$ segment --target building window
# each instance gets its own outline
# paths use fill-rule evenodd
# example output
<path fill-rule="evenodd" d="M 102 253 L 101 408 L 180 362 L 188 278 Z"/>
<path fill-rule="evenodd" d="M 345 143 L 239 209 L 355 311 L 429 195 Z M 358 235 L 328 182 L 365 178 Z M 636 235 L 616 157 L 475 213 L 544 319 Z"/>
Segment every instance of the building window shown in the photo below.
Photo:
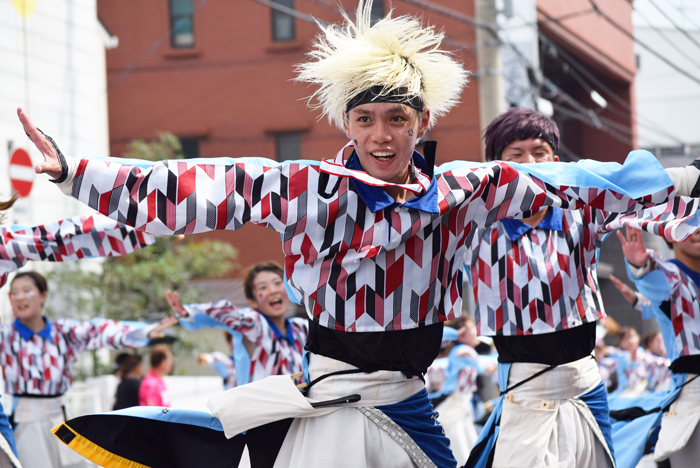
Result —
<path fill-rule="evenodd" d="M 294 17 L 288 14 L 275 9 L 271 9 L 272 21 L 272 40 L 278 42 L 287 41 L 291 41 L 295 39 L 295 24 Z M 291 9 L 294 9 L 294 0 L 272 0 L 273 2 Z"/>
<path fill-rule="evenodd" d="M 280 133 L 275 135 L 276 157 L 277 161 L 296 160 L 301 160 L 301 132 L 290 132 L 288 133 Z"/>
<path fill-rule="evenodd" d="M 171 46 L 174 48 L 189 48 L 194 47 L 194 16 L 192 0 L 169 0 L 170 14 L 170 28 Z"/>
<path fill-rule="evenodd" d="M 183 154 L 186 159 L 192 159 L 199 158 L 200 154 L 200 138 L 194 137 L 180 137 L 180 141 Z"/>
<path fill-rule="evenodd" d="M 371 15 L 372 25 L 378 21 L 384 17 L 384 0 L 374 0 L 371 9 Z"/>

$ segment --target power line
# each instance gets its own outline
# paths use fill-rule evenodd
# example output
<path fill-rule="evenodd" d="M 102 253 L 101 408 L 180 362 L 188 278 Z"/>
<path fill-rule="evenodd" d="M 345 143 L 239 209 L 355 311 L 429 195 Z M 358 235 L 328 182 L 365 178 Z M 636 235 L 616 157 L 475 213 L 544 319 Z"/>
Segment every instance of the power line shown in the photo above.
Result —
<path fill-rule="evenodd" d="M 557 50 L 557 54 L 561 56 L 578 71 L 615 102 L 626 110 L 632 112 L 633 110 L 629 103 L 614 92 L 594 75 L 584 66 L 557 44 L 541 32 L 537 31 L 541 40 Z M 636 118 L 638 124 L 641 123 L 649 129 L 654 131 L 658 134 L 673 140 L 678 143 L 685 144 L 685 142 L 659 126 L 650 120 L 645 123 L 638 115 Z M 569 68 L 569 72 L 574 76 L 575 72 Z"/>
<path fill-rule="evenodd" d="M 650 3 L 668 20 L 669 20 L 674 27 L 680 32 L 688 38 L 693 43 L 700 48 L 700 43 L 686 30 L 678 25 L 673 18 L 669 15 L 660 7 L 658 5 L 654 0 L 646 0 Z M 639 14 L 639 11 L 633 6 L 633 7 Z M 689 20 L 688 16 L 685 18 Z"/>
<path fill-rule="evenodd" d="M 685 13 L 681 7 L 676 6 L 673 2 L 669 3 L 677 10 L 678 10 L 680 14 L 684 16 L 685 20 L 695 27 L 696 29 L 700 30 L 700 25 L 694 22 L 690 16 L 686 16 Z"/>
<path fill-rule="evenodd" d="M 570 106 L 576 108 L 579 112 L 575 114 L 571 111 L 567 112 L 561 111 L 567 109 L 563 106 L 553 101 L 553 107 L 563 114 L 571 117 L 575 115 L 577 120 L 580 120 L 590 126 L 610 135 L 620 141 L 626 144 L 630 143 L 632 132 L 630 128 L 606 118 L 596 115 L 592 109 L 587 108 L 571 96 L 562 90 L 549 80 L 545 84 L 551 89 L 552 93 L 548 98 L 553 99 L 557 97 Z M 519 89 L 524 92 L 534 91 L 539 94 L 531 85 L 532 90 L 527 90 L 518 83 L 506 75 L 503 75 L 505 79 L 510 82 L 512 86 Z M 618 131 L 628 132 L 628 136 L 622 135 Z"/>
<path fill-rule="evenodd" d="M 667 37 L 665 33 L 657 28 L 637 9 L 633 7 L 635 11 L 647 24 L 650 28 L 660 36 L 672 47 L 693 65 L 697 68 L 700 68 L 700 65 L 690 56 L 674 42 L 674 41 Z"/>
<path fill-rule="evenodd" d="M 700 79 L 699 79 L 676 65 L 661 54 L 657 52 L 645 43 L 634 37 L 634 35 L 628 31 L 613 19 L 611 18 L 600 9 L 594 0 L 589 0 L 589 1 L 595 9 L 598 14 L 614 27 L 636 43 L 641 47 L 645 49 L 663 62 L 694 82 L 700 85 Z"/>
<path fill-rule="evenodd" d="M 522 28 L 531 27 L 536 27 L 540 24 L 545 24 L 551 22 L 557 23 L 577 17 L 587 15 L 596 11 L 592 8 L 587 8 L 587 9 L 571 12 L 555 18 L 551 17 L 543 21 L 526 22 L 521 24 L 515 24 L 511 26 L 499 28 L 502 30 L 509 31 Z M 519 14 L 523 20 L 521 15 Z"/>
<path fill-rule="evenodd" d="M 287 7 L 278 3 L 273 2 L 266 0 L 251 0 L 260 4 L 302 20 L 315 24 L 319 24 L 323 26 L 327 25 L 327 23 L 320 20 L 316 19 L 309 15 L 300 12 L 292 8 Z"/>
<path fill-rule="evenodd" d="M 470 16 L 463 13 L 441 5 L 436 4 L 428 0 L 402 0 L 405 2 L 468 24 L 476 28 L 481 28 L 487 30 L 499 44 L 510 48 L 521 62 L 530 76 L 537 76 L 537 71 L 528 60 L 512 42 L 503 40 L 499 35 L 497 29 L 497 25 L 481 22 Z M 609 119 L 599 117 L 590 109 L 588 109 L 572 97 L 559 88 L 550 83 L 554 88 L 559 96 L 571 106 L 580 110 L 582 115 L 586 116 L 590 119 L 591 125 L 600 130 L 607 133 L 626 144 L 630 144 L 629 138 L 625 139 L 618 134 L 613 134 L 612 131 L 615 127 L 621 128 L 619 124 Z M 535 97 L 540 95 L 539 89 L 530 86 L 530 89 L 525 89 L 508 76 L 504 74 L 504 78 L 517 88 Z M 631 135 L 631 130 L 625 128 Z M 554 21 L 559 20 L 549 17 Z"/>
<path fill-rule="evenodd" d="M 599 129 L 588 117 L 586 114 L 578 113 L 558 104 L 553 103 L 553 107 L 559 112 L 569 117 L 579 121 L 593 128 Z M 630 142 L 629 137 L 616 133 L 612 131 L 607 131 L 607 133 L 617 140 L 625 144 L 629 144 Z"/>

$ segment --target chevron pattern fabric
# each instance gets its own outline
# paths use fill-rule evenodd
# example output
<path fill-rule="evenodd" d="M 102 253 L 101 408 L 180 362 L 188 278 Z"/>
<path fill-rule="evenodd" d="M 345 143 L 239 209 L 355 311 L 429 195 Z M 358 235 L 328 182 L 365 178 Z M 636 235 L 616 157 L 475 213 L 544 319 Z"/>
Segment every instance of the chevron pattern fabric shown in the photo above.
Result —
<path fill-rule="evenodd" d="M 204 161 L 192 160 L 165 161 L 150 165 L 135 166 L 124 160 L 80 159 L 72 188 L 73 196 L 111 218 L 155 235 L 203 232 L 216 229 L 238 229 L 247 221 L 282 232 L 287 281 L 304 302 L 310 318 L 327 328 L 351 332 L 367 332 L 411 329 L 455 318 L 461 314 L 462 265 L 476 228 L 489 225 L 504 217 L 528 216 L 545 205 L 579 209 L 587 205 L 617 213 L 630 213 L 670 200 L 672 186 L 635 200 L 608 189 L 553 185 L 520 172 L 504 163 L 475 167 L 467 163 L 451 163 L 452 168 L 434 176 L 437 196 L 434 213 L 399 205 L 373 212 L 358 195 L 352 178 L 325 174 L 314 164 L 295 162 L 281 164 L 270 160 L 217 158 Z M 562 170 L 577 171 L 575 166 L 562 164 Z"/>
<path fill-rule="evenodd" d="M 133 340 L 130 335 L 146 325 L 133 322 L 119 322 L 112 320 L 98 318 L 84 322 L 73 319 L 59 319 L 47 322 L 47 328 L 38 333 L 27 336 L 27 326 L 22 331 L 17 323 L 0 325 L 0 357 L 4 374 L 5 393 L 16 395 L 28 394 L 58 396 L 69 390 L 72 384 L 72 365 L 81 352 L 105 347 L 115 349 L 144 346 L 141 336 Z"/>
<path fill-rule="evenodd" d="M 669 315 L 675 335 L 678 357 L 700 355 L 700 296 L 699 285 L 677 266 L 673 262 L 664 261 L 656 252 L 652 252 L 652 268 L 663 273 L 668 284 L 660 284 L 658 277 L 650 278 L 642 277 L 638 282 L 638 286 L 644 284 L 647 288 L 652 287 L 659 291 L 669 288 L 668 302 L 660 305 L 653 304 Z M 669 357 L 675 361 L 676 357 L 673 350 L 669 350 Z M 653 284 L 648 283 L 653 280 Z"/>
<path fill-rule="evenodd" d="M 240 333 L 255 346 L 250 356 L 250 371 L 249 382 L 261 380 L 272 375 L 295 374 L 302 371 L 302 359 L 308 333 L 308 321 L 300 318 L 289 318 L 287 324 L 290 329 L 285 336 L 277 334 L 270 324 L 259 311 L 249 308 L 240 309 L 235 307 L 227 300 L 221 300 L 210 303 L 198 304 L 189 304 L 184 307 L 190 315 L 205 314 L 225 326 L 231 331 Z"/>
<path fill-rule="evenodd" d="M 688 222 L 697 209 L 697 199 L 678 197 L 671 202 L 625 215 L 609 213 L 590 207 L 577 210 L 563 211 L 561 231 L 534 227 L 513 242 L 503 223 L 498 222 L 484 229 L 478 229 L 465 256 L 465 263 L 470 269 L 476 304 L 475 317 L 478 333 L 482 335 L 527 335 L 547 333 L 564 330 L 606 317 L 597 277 L 598 250 L 606 236 L 615 229 L 627 225 L 665 236 L 670 240 L 683 240 L 697 228 L 697 223 Z"/>
<path fill-rule="evenodd" d="M 53 262 L 72 261 L 90 257 L 107 257 L 124 255 L 154 243 L 155 239 L 153 236 L 119 224 L 104 216 L 97 214 L 90 216 L 83 216 L 32 227 L 16 226 L 0 229 L 0 286 L 4 285 L 10 273 L 25 265 L 28 260 Z"/>

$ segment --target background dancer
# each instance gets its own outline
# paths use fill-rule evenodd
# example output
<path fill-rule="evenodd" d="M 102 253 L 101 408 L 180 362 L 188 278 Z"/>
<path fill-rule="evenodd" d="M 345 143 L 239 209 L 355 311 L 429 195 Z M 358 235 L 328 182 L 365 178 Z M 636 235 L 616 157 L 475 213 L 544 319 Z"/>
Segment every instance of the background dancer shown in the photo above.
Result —
<path fill-rule="evenodd" d="M 458 462 L 467 460 L 471 449 L 476 441 L 478 434 L 474 424 L 474 393 L 477 389 L 477 375 L 492 375 L 495 370 L 496 359 L 490 356 L 479 356 L 472 345 L 479 342 L 474 331 L 475 325 L 472 318 L 463 316 L 459 320 L 459 331 L 446 325 L 443 330 L 443 340 L 440 355 L 427 370 L 425 377 L 430 399 L 438 415 L 438 419 L 450 441 L 450 447 Z"/>
<path fill-rule="evenodd" d="M 438 48 L 443 37 L 410 16 L 371 21 L 371 3 L 360 2 L 356 23 L 347 18 L 345 26 L 324 26 L 309 62 L 301 65 L 300 80 L 318 84 L 320 106 L 349 137 L 354 150 L 346 163 L 343 150 L 320 164 L 228 159 L 164 162 L 138 167 L 115 160 L 75 160 L 61 156 L 20 111 L 25 130 L 47 159 L 36 168 L 54 177 L 64 190 L 89 203 L 89 193 L 110 197 L 111 204 L 98 208 L 149 232 L 163 234 L 237 228 L 250 221 L 283 233 L 286 274 L 293 293 L 303 300 L 311 320 L 307 348 L 311 352 L 306 370 L 306 399 L 287 376 L 275 376 L 233 389 L 210 401 L 211 409 L 228 436 L 286 417 L 295 417 L 276 458 L 276 465 L 308 468 L 332 466 L 457 466 L 440 427 L 436 423 L 421 377 L 439 351 L 443 322 L 460 315 L 463 258 L 475 229 L 507 216 L 529 216 L 547 205 L 574 207 L 591 203 L 613 212 L 631 212 L 670 200 L 672 182 L 651 155 L 641 154 L 623 166 L 589 162 L 583 165 L 553 165 L 548 168 L 521 167 L 522 173 L 507 164 L 476 165 L 459 162 L 434 172 L 434 155 L 428 145 L 427 159 L 413 150 L 418 138 L 457 102 L 467 74 L 461 66 Z M 76 449 L 92 429 L 112 428 L 109 414 L 76 419 L 58 429 Z M 171 458 L 171 452 L 139 433 L 139 439 L 127 436 L 132 458 Z M 696 184 L 698 171 L 681 170 L 688 193 Z M 213 468 L 216 450 L 196 451 Z M 197 437 L 192 428 L 192 445 L 213 442 L 215 436 Z M 186 466 L 185 453 L 169 466 Z M 136 451 L 147 442 L 149 454 Z M 612 184 L 623 170 L 626 178 Z M 228 441 L 215 437 L 223 448 Z"/>
<path fill-rule="evenodd" d="M 237 374 L 234 356 L 234 336 L 227 331 L 223 331 L 224 335 L 229 351 L 228 355 L 218 351 L 210 353 L 202 353 L 198 356 L 197 360 L 200 365 L 209 367 L 216 371 L 222 379 L 225 390 L 237 386 Z M 249 356 L 245 361 L 249 362 Z M 249 369 L 249 364 L 248 365 L 247 369 Z"/>
<path fill-rule="evenodd" d="M 0 228 L 0 287 L 5 284 L 10 274 L 26 264 L 29 260 L 53 262 L 74 261 L 83 258 L 117 256 L 129 253 L 147 246 L 155 241 L 154 237 L 118 223 L 104 216 L 97 214 L 90 216 L 82 216 L 37 226 L 22 226 L 16 225 Z M 5 437 L 8 444 L 0 443 L 1 447 L 17 467 L 19 465 L 13 432 L 5 417 L 0 419 L 0 431 Z M 6 202 L 0 203 L 0 221 L 5 220 L 2 212 L 12 207 L 17 198 L 13 197 Z M 1 336 L 3 349 L 11 348 L 13 354 L 21 341 L 14 341 L 14 348 L 6 339 L 8 335 Z M 14 389 L 7 387 L 10 382 L 5 374 L 6 393 L 15 394 Z M 16 358 L 7 357 L 16 365 Z M 48 443 L 55 445 L 53 440 L 48 439 Z M 0 404 L 0 414 L 5 414 L 2 408 Z M 42 417 L 39 411 L 36 416 Z M 57 373 L 53 377 L 61 377 Z M 4 467 L 2 459 L 0 465 Z"/>
<path fill-rule="evenodd" d="M 650 410 L 652 422 L 661 428 L 654 450 L 654 460 L 658 462 L 669 460 L 672 468 L 696 466 L 700 457 L 700 327 L 700 306 L 698 290 L 700 283 L 700 230 L 695 231 L 689 238 L 682 242 L 673 242 L 674 260 L 665 261 L 656 252 L 646 249 L 641 231 L 628 229 L 625 237 L 619 235 L 627 263 L 629 276 L 636 284 L 638 290 L 647 298 L 663 335 L 668 356 L 671 360 L 672 384 L 668 394 L 661 394 L 662 400 L 656 407 L 656 413 Z M 645 441 L 650 431 L 648 426 L 637 430 L 637 436 Z"/>
<path fill-rule="evenodd" d="M 640 396 L 646 393 L 667 390 L 670 382 L 670 372 L 668 368 L 671 362 L 664 357 L 658 356 L 640 346 L 640 339 L 636 329 L 629 327 L 622 327 L 620 331 L 621 336 L 619 348 L 607 347 L 607 357 L 603 362 L 609 374 L 615 373 L 617 377 L 617 386 L 611 396 L 633 397 Z"/>
<path fill-rule="evenodd" d="M 595 361 L 592 357 L 596 336 L 596 322 L 605 315 L 596 277 L 598 249 L 607 234 L 625 222 L 653 229 L 661 215 L 642 211 L 633 216 L 615 216 L 602 210 L 588 206 L 578 210 L 562 210 L 556 207 L 543 209 L 533 216 L 521 219 L 504 219 L 477 231 L 465 257 L 474 291 L 477 327 L 479 334 L 492 336 L 498 353 L 501 399 L 470 457 L 467 466 L 511 466 L 514 459 L 522 466 L 565 466 L 569 467 L 614 466 L 611 430 L 607 408 L 607 395 Z M 528 164 L 558 162 L 559 130 L 552 119 L 533 110 L 513 108 L 493 120 L 484 133 L 486 159 Z M 684 211 L 676 209 L 673 213 L 680 216 Z"/>
<path fill-rule="evenodd" d="M 205 327 L 213 327 L 222 328 L 232 334 L 242 336 L 241 344 L 233 344 L 234 360 L 238 361 L 236 375 L 241 374 L 238 379 L 238 385 L 259 380 L 272 375 L 295 374 L 302 371 L 302 355 L 308 332 L 308 321 L 304 318 L 286 318 L 290 303 L 284 284 L 283 269 L 277 264 L 268 262 L 257 264 L 249 268 L 244 276 L 244 290 L 246 298 L 251 308 L 237 309 L 227 299 L 205 304 L 182 305 L 176 292 L 167 291 L 167 300 L 172 309 L 181 317 L 180 322 L 186 329 L 193 330 Z M 248 359 L 237 357 L 245 351 Z M 241 363 L 245 361 L 245 368 Z"/>
<path fill-rule="evenodd" d="M 170 316 L 157 325 L 146 326 L 97 318 L 86 322 L 70 319 L 51 320 L 43 315 L 43 307 L 48 295 L 48 287 L 45 277 L 35 272 L 20 272 L 12 279 L 10 295 L 15 322 L 9 325 L 0 325 L 0 358 L 5 380 L 5 392 L 14 396 L 15 400 L 13 414 L 18 455 L 25 468 L 82 466 L 84 461 L 57 443 L 50 433 L 50 429 L 66 419 L 69 412 L 64 394 L 72 384 L 72 365 L 79 353 L 105 347 L 113 349 L 146 346 L 150 340 L 161 336 L 162 330 L 176 323 L 176 319 Z"/>

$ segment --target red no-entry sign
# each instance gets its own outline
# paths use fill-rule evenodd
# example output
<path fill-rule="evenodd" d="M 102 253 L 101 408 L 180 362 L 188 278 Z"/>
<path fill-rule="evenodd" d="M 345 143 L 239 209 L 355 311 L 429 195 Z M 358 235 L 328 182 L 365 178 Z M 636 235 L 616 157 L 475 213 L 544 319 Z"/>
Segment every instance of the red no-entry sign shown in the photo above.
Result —
<path fill-rule="evenodd" d="M 11 184 L 16 193 L 21 197 L 27 197 L 31 191 L 35 174 L 32 161 L 27 151 L 21 148 L 17 148 L 11 154 L 9 166 L 9 175 Z"/>

